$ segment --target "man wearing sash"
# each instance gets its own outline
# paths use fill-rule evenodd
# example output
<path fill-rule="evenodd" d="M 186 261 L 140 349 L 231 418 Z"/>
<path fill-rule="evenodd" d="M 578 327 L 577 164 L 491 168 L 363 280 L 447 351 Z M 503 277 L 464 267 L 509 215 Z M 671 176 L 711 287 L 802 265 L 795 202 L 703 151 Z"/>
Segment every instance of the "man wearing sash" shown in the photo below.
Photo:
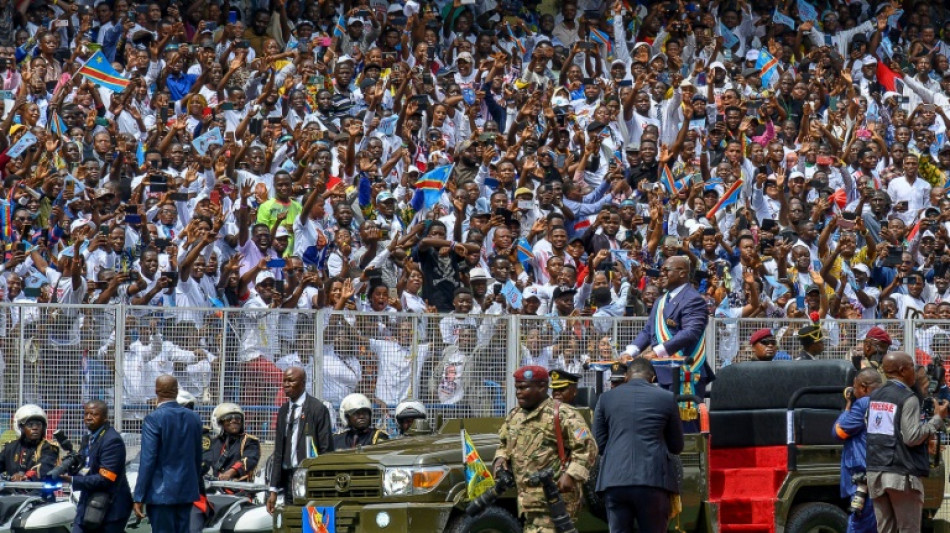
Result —
<path fill-rule="evenodd" d="M 714 379 L 712 370 L 706 362 L 705 349 L 705 331 L 709 316 L 704 298 L 689 282 L 690 274 L 690 261 L 684 256 L 674 256 L 665 261 L 662 271 L 666 278 L 666 292 L 655 304 L 643 329 L 624 353 L 634 357 L 639 356 L 651 359 L 657 375 L 657 382 L 664 388 L 678 394 L 689 394 L 704 397 L 706 384 Z M 680 402 L 680 409 L 685 431 L 699 427 L 696 405 L 690 402 Z"/>

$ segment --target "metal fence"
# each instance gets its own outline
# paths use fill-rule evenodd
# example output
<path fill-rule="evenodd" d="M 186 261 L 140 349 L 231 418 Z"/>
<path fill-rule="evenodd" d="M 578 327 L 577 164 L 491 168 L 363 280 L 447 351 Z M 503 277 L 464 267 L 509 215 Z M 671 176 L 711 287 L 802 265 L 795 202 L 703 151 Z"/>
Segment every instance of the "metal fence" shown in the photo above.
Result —
<path fill-rule="evenodd" d="M 146 413 L 154 406 L 154 380 L 161 374 L 172 374 L 197 399 L 198 410 L 207 424 L 213 407 L 224 400 L 241 404 L 247 414 L 247 430 L 265 441 L 273 441 L 276 412 L 285 399 L 281 384 L 282 371 L 294 365 L 306 369 L 308 391 L 327 402 L 335 414 L 343 397 L 352 392 L 362 392 L 375 401 L 378 426 L 393 430 L 392 411 L 399 402 L 408 398 L 423 400 L 431 413 L 452 416 L 500 416 L 516 403 L 510 373 L 524 363 L 566 369 L 583 375 L 582 386 L 592 386 L 596 376 L 585 363 L 617 360 L 644 326 L 644 318 L 526 317 L 507 315 L 434 315 L 257 309 L 201 309 L 161 307 L 4 304 L 0 306 L 0 375 L 4 376 L 0 404 L 0 431 L 10 430 L 14 411 L 24 403 L 38 403 L 48 411 L 50 431 L 62 427 L 74 438 L 82 433 L 81 403 L 96 397 L 111 405 L 115 427 L 134 438 Z M 862 338 L 874 324 L 886 328 L 900 349 L 915 353 L 923 364 L 929 352 L 950 353 L 950 322 L 899 321 L 825 321 L 825 358 L 847 358 L 860 351 Z M 805 322 L 775 319 L 713 320 L 706 330 L 707 354 L 714 369 L 750 357 L 749 336 L 763 326 L 774 330 L 781 351 L 794 358 L 800 349 L 796 332 Z"/>

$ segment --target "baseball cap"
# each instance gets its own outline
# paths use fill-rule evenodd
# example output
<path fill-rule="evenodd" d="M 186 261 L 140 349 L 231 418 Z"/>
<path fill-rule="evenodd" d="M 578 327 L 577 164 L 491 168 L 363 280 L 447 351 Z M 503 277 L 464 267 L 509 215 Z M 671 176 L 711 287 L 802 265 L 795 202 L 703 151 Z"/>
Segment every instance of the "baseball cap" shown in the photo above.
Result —
<path fill-rule="evenodd" d="M 395 201 L 394 195 L 389 191 L 381 191 L 376 198 L 376 204 L 391 200 Z"/>
<path fill-rule="evenodd" d="M 255 278 L 255 285 L 259 285 L 268 280 L 275 280 L 275 276 L 272 272 L 268 270 L 260 271 Z"/>
<path fill-rule="evenodd" d="M 515 190 L 515 198 L 519 197 L 519 196 L 524 194 L 528 194 L 533 196 L 534 194 L 532 190 L 526 187 L 521 187 Z"/>
<path fill-rule="evenodd" d="M 524 289 L 522 293 L 522 299 L 525 300 L 532 298 L 540 300 L 541 299 L 537 287 L 529 286 Z"/>
<path fill-rule="evenodd" d="M 577 288 L 566 286 L 559 286 L 554 290 L 553 294 L 553 298 L 557 299 L 565 295 L 569 295 L 573 296 L 577 292 Z"/>
<path fill-rule="evenodd" d="M 458 61 L 466 61 L 470 63 L 474 62 L 473 57 L 470 52 L 463 52 L 459 54 L 458 55 L 456 59 Z"/>
<path fill-rule="evenodd" d="M 280 225 L 276 231 L 275 235 L 274 236 L 275 239 L 279 238 L 290 237 L 290 233 L 286 226 L 282 225 Z"/>

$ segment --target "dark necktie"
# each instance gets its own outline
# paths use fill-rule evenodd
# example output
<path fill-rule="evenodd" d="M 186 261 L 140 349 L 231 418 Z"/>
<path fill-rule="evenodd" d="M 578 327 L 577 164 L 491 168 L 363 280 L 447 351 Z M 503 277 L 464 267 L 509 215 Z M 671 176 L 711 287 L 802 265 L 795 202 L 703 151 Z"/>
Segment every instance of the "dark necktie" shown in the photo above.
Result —
<path fill-rule="evenodd" d="M 297 421 L 296 411 L 297 409 L 297 404 L 292 402 L 291 404 L 290 419 L 287 428 L 284 445 L 283 462 L 282 467 L 286 470 L 292 469 L 294 467 L 295 445 L 293 437 Z"/>

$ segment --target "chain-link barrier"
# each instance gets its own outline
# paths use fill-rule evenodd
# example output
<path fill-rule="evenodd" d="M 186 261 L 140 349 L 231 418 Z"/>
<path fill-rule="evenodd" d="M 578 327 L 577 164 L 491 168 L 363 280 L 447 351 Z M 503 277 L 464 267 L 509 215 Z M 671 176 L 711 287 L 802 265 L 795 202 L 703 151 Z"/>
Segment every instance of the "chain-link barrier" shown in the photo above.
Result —
<path fill-rule="evenodd" d="M 424 403 L 431 417 L 503 416 L 516 403 L 509 376 L 515 368 L 529 363 L 581 374 L 580 388 L 596 388 L 596 372 L 590 364 L 619 360 L 645 326 L 645 318 L 374 313 L 276 309 L 201 309 L 161 307 L 0 304 L 0 373 L 3 377 L 0 430 L 9 430 L 14 411 L 24 403 L 38 403 L 48 412 L 50 432 L 61 427 L 76 438 L 82 431 L 81 403 L 99 398 L 111 405 L 115 425 L 134 442 L 143 418 L 154 406 L 154 381 L 162 373 L 176 376 L 182 389 L 194 396 L 197 410 L 207 422 L 214 406 L 223 401 L 239 403 L 247 414 L 247 430 L 266 443 L 273 441 L 277 409 L 285 400 L 281 375 L 291 365 L 306 370 L 308 392 L 325 401 L 332 410 L 337 431 L 343 428 L 338 409 L 343 398 L 352 393 L 364 393 L 374 404 L 377 426 L 395 432 L 394 411 L 399 402 L 412 398 Z M 950 360 L 950 322 L 906 321 L 823 321 L 823 358 L 849 358 L 862 354 L 862 339 L 874 324 L 890 332 L 894 348 L 912 352 L 923 366 L 936 354 Z M 760 328 L 770 328 L 777 342 L 777 358 L 796 358 L 802 349 L 797 332 L 807 321 L 775 319 L 710 320 L 706 332 L 707 358 L 714 369 L 756 357 L 748 339 Z"/>

